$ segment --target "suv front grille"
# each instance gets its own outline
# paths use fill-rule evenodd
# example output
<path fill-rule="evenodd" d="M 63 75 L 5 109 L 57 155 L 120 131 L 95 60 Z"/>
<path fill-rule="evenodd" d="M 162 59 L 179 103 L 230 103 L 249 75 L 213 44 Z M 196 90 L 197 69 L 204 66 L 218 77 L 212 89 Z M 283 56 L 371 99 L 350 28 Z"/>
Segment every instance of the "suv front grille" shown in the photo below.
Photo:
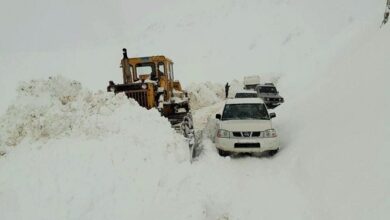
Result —
<path fill-rule="evenodd" d="M 261 133 L 260 131 L 256 132 L 252 132 L 252 137 L 259 137 Z"/>
<path fill-rule="evenodd" d="M 242 137 L 241 132 L 233 132 L 233 136 L 236 137 L 241 137 L 241 135 Z"/>
<path fill-rule="evenodd" d="M 253 131 L 255 132 L 248 131 L 244 131 L 240 132 L 242 131 L 238 132 L 240 131 L 236 131 L 231 133 L 234 135 L 232 136 L 237 137 L 247 138 L 254 137 L 260 137 L 261 132 L 259 131 Z"/>

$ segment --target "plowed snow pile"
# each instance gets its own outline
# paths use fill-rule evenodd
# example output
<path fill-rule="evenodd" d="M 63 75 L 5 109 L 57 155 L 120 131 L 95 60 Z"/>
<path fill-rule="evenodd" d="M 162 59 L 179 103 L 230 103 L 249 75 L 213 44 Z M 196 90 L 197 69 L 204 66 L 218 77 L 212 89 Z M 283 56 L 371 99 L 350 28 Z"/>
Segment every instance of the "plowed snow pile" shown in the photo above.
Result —
<path fill-rule="evenodd" d="M 10 106 L 6 114 L 1 117 L 0 129 L 0 146 L 15 146 L 25 139 L 28 141 L 48 140 L 65 137 L 96 138 L 103 138 L 113 134 L 120 135 L 125 134 L 130 140 L 144 140 L 141 142 L 146 142 L 151 141 L 149 137 L 157 135 L 173 136 L 167 120 L 161 117 L 157 111 L 153 110 L 147 111 L 139 106 L 134 100 L 128 99 L 122 95 L 115 95 L 104 92 L 99 92 L 95 93 L 83 88 L 79 82 L 69 80 L 62 77 L 54 77 L 47 80 L 34 80 L 22 83 L 17 90 L 18 97 L 12 106 Z"/>
<path fill-rule="evenodd" d="M 137 103 L 122 96 L 102 92 L 94 93 L 84 88 L 77 82 L 60 77 L 55 77 L 48 80 L 36 80 L 23 83 L 18 89 L 18 98 L 1 118 L 0 125 L 0 150 L 7 153 L 0 157 L 0 219 L 132 219 L 150 219 L 148 212 L 151 204 L 168 202 L 158 195 L 159 188 L 171 188 L 170 180 L 163 180 L 173 171 L 189 164 L 188 147 L 181 136 L 175 133 L 166 119 L 161 117 L 157 111 L 142 109 Z M 158 206 L 153 209 L 159 211 Z"/>
<path fill-rule="evenodd" d="M 191 103 L 191 107 L 194 111 L 203 107 L 209 106 L 218 102 L 224 97 L 224 90 L 223 85 L 216 83 L 208 82 L 206 83 L 193 83 L 187 88 L 189 92 L 189 95 Z"/>
<path fill-rule="evenodd" d="M 389 116 L 390 108 L 389 74 L 388 60 L 390 29 L 374 30 L 369 34 L 354 38 L 355 43 L 347 43 L 351 47 L 341 53 L 327 69 L 321 70 L 319 75 L 314 77 L 313 83 L 306 87 L 298 88 L 299 94 L 293 95 L 289 92 L 285 93 L 286 103 L 276 110 L 278 114 L 276 121 L 284 148 L 280 157 L 291 162 L 291 175 L 308 203 L 307 208 L 311 213 L 309 219 L 388 219 L 390 215 L 390 174 L 387 170 L 390 165 L 390 120 Z M 294 76 L 282 79 L 280 87 L 282 91 L 294 91 Z"/>

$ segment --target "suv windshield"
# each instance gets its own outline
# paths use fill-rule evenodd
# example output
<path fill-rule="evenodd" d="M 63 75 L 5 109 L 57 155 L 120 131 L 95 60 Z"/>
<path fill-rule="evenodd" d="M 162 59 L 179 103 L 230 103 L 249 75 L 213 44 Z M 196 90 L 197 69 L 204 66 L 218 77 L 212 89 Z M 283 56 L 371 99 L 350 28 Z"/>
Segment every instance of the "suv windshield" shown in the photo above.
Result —
<path fill-rule="evenodd" d="M 260 93 L 277 93 L 277 91 L 275 87 L 269 86 L 265 86 L 267 87 L 260 87 L 259 90 Z"/>
<path fill-rule="evenodd" d="M 245 85 L 244 89 L 250 90 L 251 89 L 255 89 L 257 85 L 258 87 L 258 84 L 257 84 L 254 84 L 250 85 Z"/>
<path fill-rule="evenodd" d="M 236 93 L 235 98 L 255 98 L 259 97 L 257 95 L 257 93 Z"/>
<path fill-rule="evenodd" d="M 225 107 L 223 111 L 222 120 L 246 120 L 251 119 L 264 120 L 268 120 L 270 119 L 266 108 L 264 104 L 226 104 Z"/>

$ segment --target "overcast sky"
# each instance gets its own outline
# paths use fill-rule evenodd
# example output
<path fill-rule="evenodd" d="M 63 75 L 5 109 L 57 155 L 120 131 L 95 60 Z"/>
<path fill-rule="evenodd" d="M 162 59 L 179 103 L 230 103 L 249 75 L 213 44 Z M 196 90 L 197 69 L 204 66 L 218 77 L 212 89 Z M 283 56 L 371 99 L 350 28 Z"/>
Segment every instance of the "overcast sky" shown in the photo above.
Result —
<path fill-rule="evenodd" d="M 119 66 L 122 48 L 127 46 L 130 56 L 166 55 L 175 61 L 175 76 L 186 85 L 194 81 L 212 81 L 224 83 L 234 78 L 241 79 L 244 75 L 268 73 L 282 75 L 297 73 L 311 57 L 323 55 L 323 51 L 339 45 L 331 45 L 336 36 L 344 36 L 348 41 L 348 36 L 342 33 L 358 33 L 362 23 L 381 22 L 385 3 L 380 0 L 343 0 L 330 0 L 324 5 L 322 0 L 250 0 L 246 1 L 234 0 L 205 0 L 129 1 L 121 0 L 117 1 L 103 0 L 99 1 L 85 0 L 58 1 L 46 0 L 31 1 L 27 0 L 17 1 L 1 1 L 0 13 L 0 88 L 3 104 L 12 97 L 18 81 L 46 77 L 59 74 L 80 81 L 86 86 L 92 89 L 104 89 L 109 79 L 119 82 L 122 78 Z M 357 3 L 361 7 L 354 7 Z"/>

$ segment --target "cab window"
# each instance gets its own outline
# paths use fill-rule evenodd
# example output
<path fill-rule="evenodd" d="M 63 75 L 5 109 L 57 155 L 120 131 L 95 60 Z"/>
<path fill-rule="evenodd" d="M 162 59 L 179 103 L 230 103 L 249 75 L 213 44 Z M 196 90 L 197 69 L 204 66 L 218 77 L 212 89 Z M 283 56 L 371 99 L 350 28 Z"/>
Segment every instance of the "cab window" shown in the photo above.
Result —
<path fill-rule="evenodd" d="M 154 63 L 140 63 L 136 65 L 136 72 L 138 75 L 151 74 L 155 68 L 154 65 Z"/>
<path fill-rule="evenodd" d="M 173 66 L 172 62 L 169 66 L 170 72 L 170 77 L 173 81 L 174 79 L 174 73 Z"/>
<path fill-rule="evenodd" d="M 160 62 L 159 64 L 158 62 L 158 73 L 161 77 L 161 75 L 165 75 L 164 63 Z"/>
<path fill-rule="evenodd" d="M 132 82 L 133 74 L 133 66 L 129 64 L 129 68 L 128 71 L 129 69 L 128 73 L 130 74 L 126 74 L 125 77 L 125 82 L 127 83 Z"/>
<path fill-rule="evenodd" d="M 138 79 L 140 75 L 150 74 L 150 77 L 152 80 L 156 78 L 156 70 L 155 63 L 151 62 L 147 62 L 149 63 L 140 63 L 136 65 L 136 71 L 137 77 Z"/>

